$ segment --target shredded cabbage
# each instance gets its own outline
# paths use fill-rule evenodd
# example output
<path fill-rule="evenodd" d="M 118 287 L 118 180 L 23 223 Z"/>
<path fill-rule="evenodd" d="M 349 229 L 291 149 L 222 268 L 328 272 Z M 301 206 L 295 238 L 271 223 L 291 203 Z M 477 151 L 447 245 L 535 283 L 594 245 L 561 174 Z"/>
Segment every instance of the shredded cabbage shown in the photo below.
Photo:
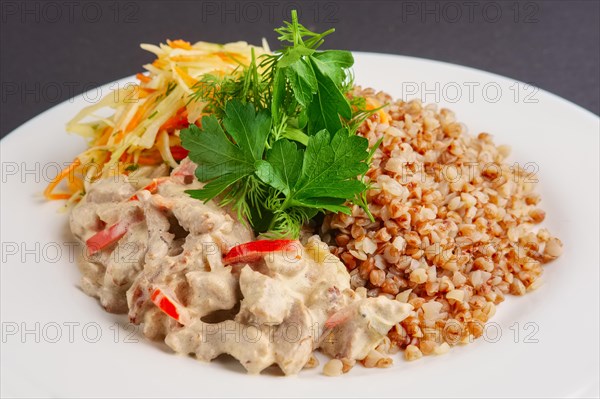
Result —
<path fill-rule="evenodd" d="M 137 75 L 139 83 L 129 84 L 110 93 L 98 102 L 83 109 L 67 124 L 66 130 L 89 139 L 89 148 L 77 157 L 67 173 L 61 173 L 47 188 L 45 194 L 48 199 L 67 199 L 70 204 L 80 199 L 91 182 L 101 177 L 129 172 L 143 165 L 160 165 L 164 163 L 171 167 L 178 166 L 170 148 L 180 145 L 179 128 L 175 121 L 195 123 L 203 116 L 204 103 L 189 101 L 189 95 L 194 91 L 193 86 L 206 74 L 228 75 L 234 73 L 241 66 L 250 64 L 252 48 L 256 56 L 270 52 L 265 40 L 260 48 L 244 42 L 221 44 L 198 42 L 194 44 L 181 40 L 168 41 L 165 45 L 141 44 L 141 48 L 156 55 L 156 60 L 144 66 L 146 73 Z M 67 176 L 67 191 L 54 194 L 54 189 Z M 108 110 L 109 116 L 99 115 Z"/>

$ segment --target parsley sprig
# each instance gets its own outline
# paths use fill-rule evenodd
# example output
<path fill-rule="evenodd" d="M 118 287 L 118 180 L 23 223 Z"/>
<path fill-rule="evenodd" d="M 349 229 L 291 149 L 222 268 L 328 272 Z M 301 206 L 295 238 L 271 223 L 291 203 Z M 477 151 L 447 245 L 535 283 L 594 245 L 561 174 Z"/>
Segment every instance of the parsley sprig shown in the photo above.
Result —
<path fill-rule="evenodd" d="M 242 220 L 247 220 L 257 233 L 280 237 L 297 237 L 303 224 L 322 211 L 350 213 L 350 203 L 359 204 L 368 213 L 365 194 L 368 187 L 363 181 L 372 153 L 368 148 L 368 140 L 354 134 L 361 121 L 370 114 L 357 102 L 350 103 L 347 95 L 352 85 L 351 67 L 354 61 L 350 52 L 339 50 L 317 50 L 333 29 L 320 33 L 313 32 L 301 25 L 294 10 L 291 21 L 276 30 L 283 47 L 273 54 L 264 55 L 257 60 L 253 53 L 251 63 L 233 75 L 223 78 L 207 75 L 197 84 L 190 101 L 204 101 L 209 115 L 202 118 L 201 129 L 194 124 L 181 131 L 182 145 L 189 150 L 189 158 L 197 164 L 196 177 L 207 184 L 201 189 L 187 191 L 192 197 L 205 201 L 218 198 L 221 205 L 231 206 Z"/>

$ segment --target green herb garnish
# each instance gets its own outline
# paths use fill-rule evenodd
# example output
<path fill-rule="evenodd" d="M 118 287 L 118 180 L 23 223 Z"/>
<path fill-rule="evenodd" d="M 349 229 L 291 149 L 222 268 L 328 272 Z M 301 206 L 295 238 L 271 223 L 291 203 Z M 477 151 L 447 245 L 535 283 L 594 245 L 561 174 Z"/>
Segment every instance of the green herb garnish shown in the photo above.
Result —
<path fill-rule="evenodd" d="M 373 150 L 369 152 L 367 139 L 355 135 L 357 127 L 371 111 L 365 111 L 364 102 L 356 101 L 351 104 L 346 95 L 352 86 L 352 76 L 349 68 L 354 64 L 351 52 L 338 50 L 318 50 L 327 35 L 334 32 L 314 33 L 298 23 L 296 12 L 292 10 L 292 20 L 276 30 L 283 45 L 279 51 L 256 59 L 253 53 L 250 65 L 239 67 L 234 75 L 222 78 L 207 74 L 197 85 L 189 101 L 203 101 L 211 115 L 202 118 L 202 128 L 192 125 L 181 131 L 182 146 L 189 151 L 189 158 L 198 165 L 196 177 L 207 184 L 201 189 L 187 191 L 192 197 L 205 201 L 218 197 L 221 205 L 231 205 L 241 220 L 247 220 L 256 232 L 279 237 L 297 237 L 303 224 L 322 211 L 349 213 L 352 202 L 368 211 L 365 194 L 368 187 L 363 181 Z"/>
<path fill-rule="evenodd" d="M 139 169 L 139 164 L 129 164 L 125 169 L 125 170 L 130 172 L 135 171 L 138 169 Z"/>

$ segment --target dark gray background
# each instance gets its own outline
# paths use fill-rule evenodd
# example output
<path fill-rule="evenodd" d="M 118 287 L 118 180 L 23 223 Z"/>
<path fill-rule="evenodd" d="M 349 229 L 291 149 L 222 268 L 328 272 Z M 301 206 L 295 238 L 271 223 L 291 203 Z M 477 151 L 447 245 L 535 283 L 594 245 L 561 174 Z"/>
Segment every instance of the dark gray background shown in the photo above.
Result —
<path fill-rule="evenodd" d="M 337 32 L 327 40 L 325 47 L 400 54 L 435 59 L 479 68 L 533 84 L 570 100 L 597 114 L 600 110 L 600 26 L 600 9 L 598 0 L 577 1 L 569 0 L 530 1 L 499 0 L 495 1 L 460 0 L 456 1 L 298 1 L 292 2 L 274 1 L 117 1 L 107 0 L 85 1 L 6 1 L 0 6 L 1 95 L 0 132 L 3 136 L 35 115 L 85 90 L 141 71 L 141 65 L 152 60 L 152 55 L 139 48 L 139 42 L 158 43 L 167 38 L 221 42 L 244 40 L 258 44 L 263 36 L 274 46 L 276 37 L 273 31 L 293 7 L 300 9 L 303 24 L 320 31 L 334 26 Z"/>

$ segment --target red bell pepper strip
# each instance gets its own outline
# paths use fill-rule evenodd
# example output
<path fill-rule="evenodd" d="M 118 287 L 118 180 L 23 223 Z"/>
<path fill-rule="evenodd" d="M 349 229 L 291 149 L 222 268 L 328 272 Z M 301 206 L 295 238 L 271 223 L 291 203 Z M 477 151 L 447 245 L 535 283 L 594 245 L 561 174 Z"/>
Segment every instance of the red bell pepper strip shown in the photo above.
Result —
<path fill-rule="evenodd" d="M 180 130 L 188 127 L 189 125 L 187 111 L 184 107 L 177 111 L 177 113 L 170 118 L 162 125 L 161 124 L 160 130 L 165 130 L 171 132 L 174 130 Z"/>
<path fill-rule="evenodd" d="M 269 253 L 276 252 L 289 252 L 298 249 L 300 244 L 297 240 L 258 240 L 238 245 L 230 249 L 228 253 L 224 257 L 222 262 L 226 265 L 236 263 L 251 263 L 259 260 Z"/>
<path fill-rule="evenodd" d="M 175 161 L 180 161 L 187 157 L 189 152 L 189 151 L 181 146 L 177 145 L 175 146 L 171 146 L 170 149 L 171 153 Z"/>
<path fill-rule="evenodd" d="M 86 239 L 86 244 L 88 255 L 93 255 L 98 252 L 115 243 L 123 237 L 127 233 L 130 223 L 128 222 L 119 222 L 95 234 L 87 240 Z"/>
<path fill-rule="evenodd" d="M 170 317 L 184 325 L 189 324 L 190 319 L 185 308 L 175 300 L 173 299 L 162 290 L 159 288 L 154 288 L 151 294 L 150 300 L 162 311 Z"/>

